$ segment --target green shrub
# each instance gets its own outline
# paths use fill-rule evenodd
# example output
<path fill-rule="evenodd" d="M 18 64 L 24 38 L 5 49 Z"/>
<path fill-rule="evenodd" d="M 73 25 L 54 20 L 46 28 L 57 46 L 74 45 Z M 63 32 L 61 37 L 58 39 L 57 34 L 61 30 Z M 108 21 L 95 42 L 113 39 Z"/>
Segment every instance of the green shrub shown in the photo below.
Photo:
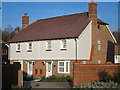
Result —
<path fill-rule="evenodd" d="M 41 80 L 44 80 L 45 78 L 45 76 L 42 76 Z"/>
<path fill-rule="evenodd" d="M 120 83 L 120 72 L 115 72 L 113 76 L 113 81 Z"/>
<path fill-rule="evenodd" d="M 98 82 L 91 82 L 84 84 L 79 84 L 73 87 L 76 88 L 120 88 L 120 84 L 116 82 L 112 81 L 105 82 L 101 82 L 97 81 Z"/>
<path fill-rule="evenodd" d="M 67 81 L 72 81 L 72 80 L 71 76 L 66 76 Z"/>

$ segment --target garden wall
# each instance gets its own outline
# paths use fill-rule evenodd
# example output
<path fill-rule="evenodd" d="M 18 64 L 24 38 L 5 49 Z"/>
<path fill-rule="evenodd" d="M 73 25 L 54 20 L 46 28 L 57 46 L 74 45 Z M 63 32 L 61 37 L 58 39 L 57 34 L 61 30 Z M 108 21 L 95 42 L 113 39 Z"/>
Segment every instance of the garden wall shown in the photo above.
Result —
<path fill-rule="evenodd" d="M 108 73 L 108 74 L 112 76 L 119 72 L 120 72 L 120 64 L 81 64 L 77 62 L 75 62 L 74 65 L 74 76 L 73 74 L 74 80 L 74 85 L 77 85 L 79 83 L 87 83 L 88 82 L 100 80 L 100 79 L 106 77 L 104 75 Z"/>

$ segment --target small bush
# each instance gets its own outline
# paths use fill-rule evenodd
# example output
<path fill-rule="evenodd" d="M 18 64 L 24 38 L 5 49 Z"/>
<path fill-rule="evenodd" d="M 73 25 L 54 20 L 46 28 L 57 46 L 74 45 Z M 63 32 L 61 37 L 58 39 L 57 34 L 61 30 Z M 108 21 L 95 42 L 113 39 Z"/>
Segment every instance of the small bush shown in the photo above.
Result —
<path fill-rule="evenodd" d="M 99 81 L 95 82 L 91 82 L 84 84 L 79 84 L 73 87 L 76 88 L 120 88 L 120 84 L 116 82 L 110 81 L 106 82 L 102 82 Z"/>
<path fill-rule="evenodd" d="M 115 72 L 113 76 L 113 81 L 120 83 L 120 72 Z"/>
<path fill-rule="evenodd" d="M 112 80 L 112 76 L 110 75 L 105 71 L 100 71 L 99 73 L 98 71 L 98 76 L 100 81 L 104 81 L 104 82 Z"/>
<path fill-rule="evenodd" d="M 45 78 L 45 76 L 42 76 L 41 80 L 44 80 Z"/>
<path fill-rule="evenodd" d="M 72 81 L 72 78 L 70 76 L 66 76 L 67 81 Z"/>

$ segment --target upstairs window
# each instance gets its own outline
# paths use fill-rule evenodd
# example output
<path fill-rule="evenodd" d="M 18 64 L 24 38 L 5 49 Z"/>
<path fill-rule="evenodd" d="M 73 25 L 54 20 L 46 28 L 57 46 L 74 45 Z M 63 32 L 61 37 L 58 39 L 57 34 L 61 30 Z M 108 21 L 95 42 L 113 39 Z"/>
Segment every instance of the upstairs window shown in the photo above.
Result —
<path fill-rule="evenodd" d="M 101 41 L 99 41 L 97 42 L 98 46 L 98 50 L 101 50 Z"/>
<path fill-rule="evenodd" d="M 46 44 L 46 51 L 51 51 L 52 47 L 51 46 L 51 41 L 47 41 Z"/>
<path fill-rule="evenodd" d="M 16 52 L 20 52 L 20 44 L 17 44 L 16 47 Z"/>
<path fill-rule="evenodd" d="M 66 40 L 62 40 L 61 43 L 61 50 L 66 50 L 67 48 L 67 41 Z"/>
<path fill-rule="evenodd" d="M 28 52 L 32 52 L 32 42 L 29 42 L 27 48 L 28 46 L 27 51 Z"/>

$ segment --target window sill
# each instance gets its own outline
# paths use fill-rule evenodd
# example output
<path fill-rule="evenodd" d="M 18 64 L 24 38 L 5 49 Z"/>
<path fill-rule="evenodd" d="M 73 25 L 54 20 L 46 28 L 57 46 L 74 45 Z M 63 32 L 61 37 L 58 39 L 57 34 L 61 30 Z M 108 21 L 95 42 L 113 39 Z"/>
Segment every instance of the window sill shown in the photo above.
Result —
<path fill-rule="evenodd" d="M 61 48 L 63 49 L 59 49 L 62 50 L 68 50 L 65 48 Z"/>
<path fill-rule="evenodd" d="M 57 73 L 64 74 L 70 74 L 70 72 L 59 72 Z"/>
<path fill-rule="evenodd" d="M 47 49 L 46 51 L 53 51 L 51 49 Z"/>
<path fill-rule="evenodd" d="M 27 50 L 27 52 L 32 52 L 32 50 Z"/>
<path fill-rule="evenodd" d="M 18 52 L 22 52 L 20 51 L 15 51 Z"/>

